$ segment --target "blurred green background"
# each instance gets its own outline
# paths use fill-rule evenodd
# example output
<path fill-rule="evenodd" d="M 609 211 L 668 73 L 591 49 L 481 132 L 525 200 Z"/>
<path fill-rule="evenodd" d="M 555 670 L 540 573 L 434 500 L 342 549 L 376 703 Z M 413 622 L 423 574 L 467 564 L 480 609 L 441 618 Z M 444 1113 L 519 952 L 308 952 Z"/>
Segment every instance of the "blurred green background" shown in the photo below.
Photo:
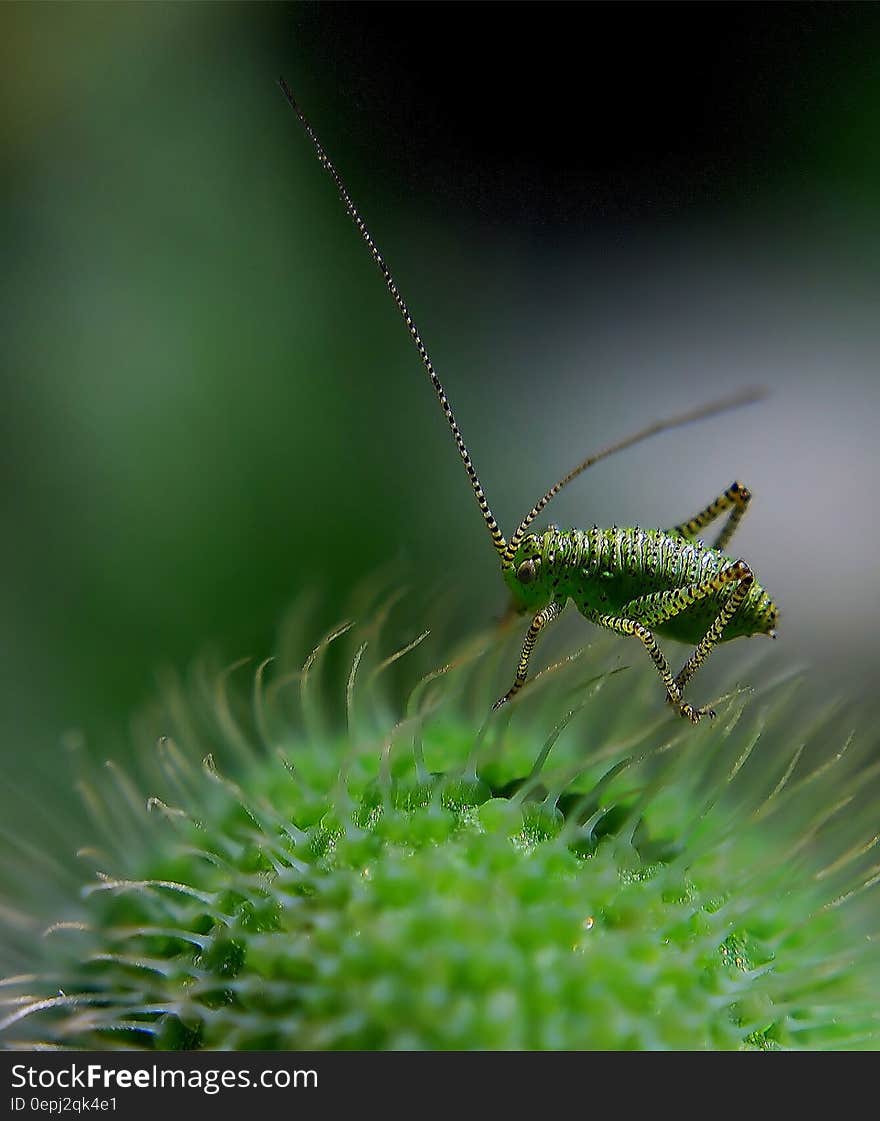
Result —
<path fill-rule="evenodd" d="M 672 524 L 695 512 L 738 476 L 756 493 L 738 544 L 783 609 L 779 664 L 809 664 L 818 686 L 865 697 L 876 687 L 879 537 L 874 516 L 880 344 L 880 9 L 870 5 L 744 5 L 5 4 L 0 12 L 3 405 L 2 816 L 8 820 L 72 798 L 60 746 L 65 731 L 79 728 L 98 757 L 126 755 L 126 719 L 153 691 L 157 666 L 185 666 L 210 642 L 228 658 L 269 653 L 279 617 L 306 587 L 322 591 L 314 629 L 343 615 L 353 586 L 390 560 L 421 590 L 454 587 L 458 627 L 483 626 L 505 607 L 496 565 L 438 408 L 382 284 L 274 82 L 284 73 L 302 101 L 393 267 L 436 360 L 498 518 L 509 527 L 553 480 L 589 450 L 654 418 L 750 383 L 772 390 L 766 404 L 648 444 L 598 468 L 557 502 L 552 518 L 562 524 Z"/>

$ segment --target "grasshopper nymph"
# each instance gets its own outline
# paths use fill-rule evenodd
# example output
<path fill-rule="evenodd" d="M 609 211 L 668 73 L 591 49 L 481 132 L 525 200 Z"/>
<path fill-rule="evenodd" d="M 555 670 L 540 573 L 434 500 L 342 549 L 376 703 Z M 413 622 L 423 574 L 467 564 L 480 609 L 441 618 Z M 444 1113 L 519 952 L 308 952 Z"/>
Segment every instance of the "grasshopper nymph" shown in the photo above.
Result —
<path fill-rule="evenodd" d="M 530 532 L 531 525 L 558 492 L 593 464 L 654 435 L 750 403 L 764 394 L 752 390 L 658 421 L 582 460 L 536 502 L 509 539 L 505 538 L 491 510 L 442 385 L 414 321 L 390 271 L 340 177 L 283 78 L 280 87 L 298 117 L 380 271 L 411 336 L 447 420 L 517 610 L 533 615 L 511 687 L 496 703 L 496 709 L 514 697 L 526 682 L 530 659 L 541 631 L 560 616 L 569 599 L 586 619 L 617 634 L 634 636 L 644 645 L 663 682 L 668 702 L 684 717 L 696 722 L 713 711 L 686 703 L 683 690 L 716 645 L 737 637 L 763 634 L 776 637 L 777 608 L 755 578 L 749 564 L 725 551 L 752 498 L 747 487 L 736 481 L 696 515 L 669 529 L 622 528 L 581 530 L 550 527 L 541 532 Z M 695 646 L 693 652 L 675 676 L 654 635 L 666 636 Z M 724 514 L 725 521 L 710 547 L 697 540 L 697 534 Z"/>

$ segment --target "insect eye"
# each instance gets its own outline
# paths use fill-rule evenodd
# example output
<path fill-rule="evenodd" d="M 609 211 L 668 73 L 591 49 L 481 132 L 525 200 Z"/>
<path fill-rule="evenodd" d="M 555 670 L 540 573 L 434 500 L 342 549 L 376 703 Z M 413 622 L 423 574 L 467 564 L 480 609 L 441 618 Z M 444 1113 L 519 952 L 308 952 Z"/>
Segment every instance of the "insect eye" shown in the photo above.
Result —
<path fill-rule="evenodd" d="M 523 562 L 517 569 L 517 578 L 521 584 L 529 584 L 534 580 L 536 570 L 534 561 L 530 559 Z"/>

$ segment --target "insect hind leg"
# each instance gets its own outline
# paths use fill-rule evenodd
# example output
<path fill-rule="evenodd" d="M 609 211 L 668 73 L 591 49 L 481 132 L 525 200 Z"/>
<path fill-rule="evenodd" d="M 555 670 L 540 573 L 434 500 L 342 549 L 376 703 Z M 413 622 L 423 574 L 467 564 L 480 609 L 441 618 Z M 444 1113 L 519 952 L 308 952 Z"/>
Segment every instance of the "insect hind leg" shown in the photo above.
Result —
<path fill-rule="evenodd" d="M 727 565 L 711 579 L 682 588 L 655 593 L 631 601 L 622 608 L 622 614 L 649 627 L 656 627 L 684 611 L 695 602 L 721 591 L 730 584 L 735 585 L 706 633 L 680 671 L 672 680 L 673 690 L 666 686 L 670 703 L 678 704 L 683 715 L 687 715 L 681 701 L 686 686 L 714 647 L 721 641 L 725 628 L 745 600 L 754 582 L 753 572 L 745 561 L 739 560 Z M 714 716 L 710 708 L 693 711 Z"/>
<path fill-rule="evenodd" d="M 731 539 L 745 513 L 752 496 L 748 488 L 736 481 L 703 510 L 690 519 L 672 528 L 667 532 L 688 539 L 694 539 L 703 528 L 709 525 L 728 510 L 730 511 L 728 518 L 712 545 L 716 549 L 723 550 Z"/>
<path fill-rule="evenodd" d="M 744 560 L 739 560 L 722 571 L 715 579 L 726 578 L 727 582 L 736 582 L 734 587 L 718 615 L 675 679 L 676 686 L 682 691 L 715 646 L 720 642 L 724 629 L 746 598 L 754 582 L 754 576 L 748 564 Z"/>

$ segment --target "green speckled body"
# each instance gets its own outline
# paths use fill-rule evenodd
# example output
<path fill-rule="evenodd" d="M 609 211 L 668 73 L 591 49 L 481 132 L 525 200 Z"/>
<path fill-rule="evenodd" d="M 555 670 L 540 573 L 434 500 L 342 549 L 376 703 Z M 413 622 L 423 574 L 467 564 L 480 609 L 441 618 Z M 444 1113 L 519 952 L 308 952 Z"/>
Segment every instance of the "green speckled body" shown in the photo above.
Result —
<path fill-rule="evenodd" d="M 513 565 L 503 572 L 518 609 L 537 612 L 553 601 L 563 605 L 570 599 L 584 615 L 597 612 L 640 621 L 638 609 L 626 610 L 629 604 L 653 593 L 675 591 L 705 582 L 736 561 L 735 557 L 665 530 L 632 528 L 578 530 L 550 527 L 542 533 L 527 535 L 518 548 Z M 694 602 L 668 620 L 651 628 L 658 634 L 691 644 L 699 643 L 731 594 L 731 585 Z M 766 592 L 755 580 L 744 601 L 723 630 L 721 641 L 772 632 L 779 612 Z M 535 579 L 525 586 L 516 577 L 518 567 L 529 559 L 535 563 Z"/>

